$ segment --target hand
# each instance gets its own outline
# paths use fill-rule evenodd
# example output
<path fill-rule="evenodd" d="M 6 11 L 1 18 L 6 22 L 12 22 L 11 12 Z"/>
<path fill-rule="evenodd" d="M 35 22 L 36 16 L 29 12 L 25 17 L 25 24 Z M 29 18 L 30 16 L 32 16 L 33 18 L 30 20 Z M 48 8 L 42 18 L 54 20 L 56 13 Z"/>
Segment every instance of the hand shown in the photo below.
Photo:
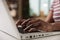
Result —
<path fill-rule="evenodd" d="M 53 26 L 53 30 L 56 31 L 60 31 L 60 22 L 56 22 L 52 24 Z"/>
<path fill-rule="evenodd" d="M 41 31 L 41 32 L 44 31 L 47 32 L 47 31 L 52 31 L 52 26 L 49 23 L 47 23 L 39 19 L 27 19 L 28 20 L 24 19 L 24 20 L 22 19 L 22 20 L 20 20 L 17 22 L 17 25 L 21 25 L 23 29 L 23 31 L 25 31 L 25 32 L 36 32 L 36 31 Z M 41 30 L 43 30 L 41 31 Z"/>

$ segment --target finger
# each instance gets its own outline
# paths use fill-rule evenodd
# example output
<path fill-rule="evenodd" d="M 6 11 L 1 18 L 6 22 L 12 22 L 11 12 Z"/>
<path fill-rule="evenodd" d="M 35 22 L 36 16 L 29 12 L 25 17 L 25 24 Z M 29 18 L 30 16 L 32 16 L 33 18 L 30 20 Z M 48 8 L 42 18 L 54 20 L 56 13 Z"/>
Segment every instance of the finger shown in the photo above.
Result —
<path fill-rule="evenodd" d="M 34 28 L 30 28 L 32 29 L 28 30 L 28 32 L 34 32 L 38 31 Z"/>
<path fill-rule="evenodd" d="M 31 27 L 32 25 L 32 24 L 28 26 L 23 30 L 25 31 Z"/>
<path fill-rule="evenodd" d="M 18 19 L 16 23 L 17 27 L 19 24 L 20 26 L 22 22 L 26 20 L 24 19 L 20 19 L 19 20 Z"/>
<path fill-rule="evenodd" d="M 33 24 L 39 21 L 39 20 L 34 19 L 33 21 L 33 19 L 31 20 L 25 25 L 28 26 L 31 24 Z"/>
<path fill-rule="evenodd" d="M 25 23 L 26 25 L 26 21 L 27 22 L 31 19 L 28 19 L 24 21 L 21 23 L 22 27 Z"/>
<path fill-rule="evenodd" d="M 19 24 L 17 23 L 21 20 L 17 20 L 16 24 Z"/>

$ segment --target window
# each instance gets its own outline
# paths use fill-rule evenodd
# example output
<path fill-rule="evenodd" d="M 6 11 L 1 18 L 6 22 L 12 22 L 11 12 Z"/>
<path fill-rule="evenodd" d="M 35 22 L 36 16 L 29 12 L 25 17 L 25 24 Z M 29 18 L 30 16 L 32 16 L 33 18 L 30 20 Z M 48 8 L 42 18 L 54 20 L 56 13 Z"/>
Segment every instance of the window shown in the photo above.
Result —
<path fill-rule="evenodd" d="M 38 17 L 39 13 L 39 0 L 29 0 L 30 6 L 30 15 L 33 16 L 31 15 L 36 14 Z"/>
<path fill-rule="evenodd" d="M 53 1 L 54 0 L 29 0 L 30 6 L 30 14 L 32 17 L 34 13 L 37 17 L 38 16 L 41 14 L 41 10 L 43 12 L 46 17 L 48 14 L 49 9 Z"/>

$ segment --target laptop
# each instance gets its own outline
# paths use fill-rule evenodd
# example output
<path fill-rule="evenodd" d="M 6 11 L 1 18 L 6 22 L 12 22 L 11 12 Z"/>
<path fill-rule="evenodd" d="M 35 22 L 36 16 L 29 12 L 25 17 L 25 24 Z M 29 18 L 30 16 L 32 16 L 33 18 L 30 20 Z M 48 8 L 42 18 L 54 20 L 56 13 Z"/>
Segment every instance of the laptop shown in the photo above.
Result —
<path fill-rule="evenodd" d="M 21 33 L 20 31 L 20 34 L 15 24 L 13 19 L 9 13 L 10 13 L 7 5 L 5 0 L 0 0 L 0 40 L 60 40 L 60 32 L 40 32 L 28 33 Z"/>

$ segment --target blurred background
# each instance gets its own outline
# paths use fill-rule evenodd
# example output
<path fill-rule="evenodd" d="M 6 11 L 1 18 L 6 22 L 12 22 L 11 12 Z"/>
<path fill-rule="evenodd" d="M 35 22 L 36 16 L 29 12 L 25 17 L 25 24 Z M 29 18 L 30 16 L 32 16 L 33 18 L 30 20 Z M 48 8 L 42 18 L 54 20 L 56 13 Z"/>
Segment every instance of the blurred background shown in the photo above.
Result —
<path fill-rule="evenodd" d="M 54 0 L 6 0 L 7 3 L 10 11 L 11 16 L 13 17 L 15 21 L 19 19 L 19 18 L 23 18 L 26 19 L 31 17 L 35 17 L 40 19 L 44 21 L 48 14 L 49 14 L 49 10 L 51 5 L 53 1 Z"/>

